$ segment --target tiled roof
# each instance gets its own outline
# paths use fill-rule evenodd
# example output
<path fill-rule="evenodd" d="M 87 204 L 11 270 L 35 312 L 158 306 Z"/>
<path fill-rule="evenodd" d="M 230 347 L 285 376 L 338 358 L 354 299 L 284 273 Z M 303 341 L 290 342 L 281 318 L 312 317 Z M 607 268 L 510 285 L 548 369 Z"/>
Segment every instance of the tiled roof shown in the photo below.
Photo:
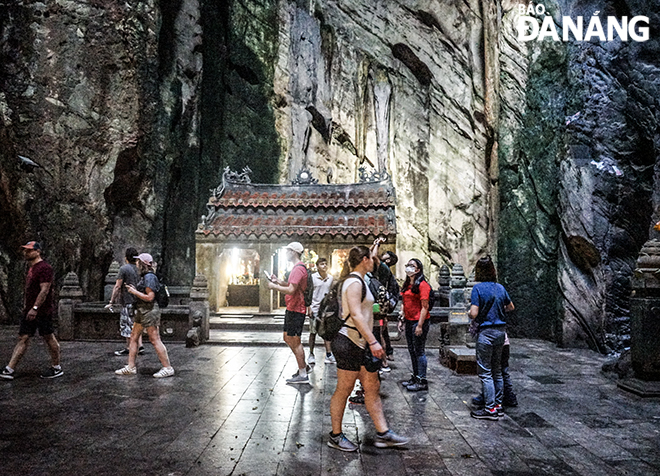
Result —
<path fill-rule="evenodd" d="M 326 235 L 335 236 L 391 236 L 396 234 L 395 215 L 395 195 L 390 181 L 353 184 L 321 184 L 287 185 L 240 183 L 224 182 L 220 194 L 211 195 L 207 206 L 209 215 L 203 217 L 196 233 L 210 238 L 255 236 L 278 237 L 282 236 L 317 237 Z"/>

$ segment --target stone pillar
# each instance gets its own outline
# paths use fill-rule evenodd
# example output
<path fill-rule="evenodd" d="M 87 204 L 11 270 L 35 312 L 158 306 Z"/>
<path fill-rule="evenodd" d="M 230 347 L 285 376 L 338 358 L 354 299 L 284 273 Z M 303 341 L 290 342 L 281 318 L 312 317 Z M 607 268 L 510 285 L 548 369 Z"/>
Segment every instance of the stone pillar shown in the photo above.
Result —
<path fill-rule="evenodd" d="M 192 328 L 196 324 L 192 321 L 201 314 L 202 321 L 201 323 L 202 335 L 202 342 L 206 342 L 209 338 L 210 328 L 210 315 L 208 298 L 209 294 L 208 289 L 208 282 L 206 277 L 201 274 L 197 274 L 194 279 L 191 289 L 190 295 L 189 312 L 189 328 Z"/>
<path fill-rule="evenodd" d="M 74 309 L 76 304 L 81 302 L 83 298 L 83 291 L 79 284 L 79 277 L 73 272 L 69 272 L 65 278 L 59 294 L 58 310 L 59 324 L 59 329 L 58 336 L 60 340 L 74 340 Z"/>
<path fill-rule="evenodd" d="M 465 299 L 465 287 L 467 280 L 465 277 L 462 265 L 456 263 L 452 269 L 450 297 L 450 307 L 448 320 L 449 328 L 449 341 L 451 345 L 466 345 L 470 320 L 467 313 L 467 303 Z"/>
<path fill-rule="evenodd" d="M 110 266 L 108 272 L 105 277 L 104 296 L 104 302 L 109 302 L 112 295 L 113 288 L 114 288 L 120 267 L 120 265 L 117 261 L 113 261 Z"/>
<path fill-rule="evenodd" d="M 450 285 L 451 281 L 451 276 L 450 271 L 447 265 L 442 265 L 439 271 L 439 275 L 438 284 L 439 282 L 438 296 L 439 300 L 437 305 L 440 307 L 449 307 L 449 297 L 451 289 Z"/>
<path fill-rule="evenodd" d="M 461 264 L 455 264 L 452 269 L 450 285 L 451 289 L 449 299 L 449 307 L 453 308 L 456 307 L 465 307 L 465 294 L 464 289 L 467 283 L 463 268 Z"/>
<path fill-rule="evenodd" d="M 259 281 L 260 285 L 259 290 L 259 312 L 264 313 L 272 313 L 273 309 L 273 292 L 268 288 L 265 273 L 271 274 L 272 270 L 272 264 L 274 248 L 273 245 L 267 244 L 258 244 L 258 250 L 260 257 Z"/>

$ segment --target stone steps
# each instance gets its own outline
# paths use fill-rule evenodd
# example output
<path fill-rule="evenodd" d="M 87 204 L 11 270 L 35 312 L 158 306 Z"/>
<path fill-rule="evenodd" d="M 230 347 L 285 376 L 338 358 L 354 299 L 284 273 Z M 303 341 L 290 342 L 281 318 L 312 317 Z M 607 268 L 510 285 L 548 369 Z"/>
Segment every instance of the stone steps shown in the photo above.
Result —
<path fill-rule="evenodd" d="M 283 314 L 251 314 L 247 313 L 242 315 L 232 314 L 212 314 L 210 320 L 210 332 L 209 339 L 205 344 L 234 346 L 237 345 L 285 346 L 282 335 L 284 318 Z M 393 347 L 406 348 L 407 344 L 404 335 L 399 338 L 396 321 L 389 321 L 389 330 Z M 427 348 L 436 349 L 440 347 L 439 334 L 439 323 L 432 323 L 427 343 Z M 309 330 L 309 324 L 307 319 L 303 330 L 302 341 L 304 346 L 308 346 Z M 317 338 L 317 344 L 322 343 L 322 339 Z"/>

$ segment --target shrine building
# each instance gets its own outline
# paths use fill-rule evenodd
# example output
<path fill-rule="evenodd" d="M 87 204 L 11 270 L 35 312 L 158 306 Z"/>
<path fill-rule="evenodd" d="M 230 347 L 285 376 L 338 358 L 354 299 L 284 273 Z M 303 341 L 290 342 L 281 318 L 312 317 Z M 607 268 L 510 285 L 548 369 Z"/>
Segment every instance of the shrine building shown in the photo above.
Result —
<path fill-rule="evenodd" d="M 252 184 L 247 167 L 242 173 L 231 172 L 228 168 L 223 173 L 222 184 L 212 191 L 207 206 L 208 213 L 202 217 L 196 232 L 196 271 L 208 278 L 210 310 L 215 313 L 232 306 L 258 307 L 260 313 L 269 313 L 283 305 L 283 296 L 267 287 L 265 273 L 273 273 L 283 280 L 292 267 L 286 260 L 284 246 L 293 241 L 301 242 L 305 248 L 302 259 L 311 270 L 319 257 L 327 257 L 330 273 L 337 277 L 351 247 L 358 245 L 370 246 L 378 236 L 387 239 L 380 252 L 396 249 L 395 192 L 389 176 L 376 174 L 368 176 L 361 172 L 361 183 L 343 184 L 318 184 L 307 170 L 302 170 L 292 184 Z"/>

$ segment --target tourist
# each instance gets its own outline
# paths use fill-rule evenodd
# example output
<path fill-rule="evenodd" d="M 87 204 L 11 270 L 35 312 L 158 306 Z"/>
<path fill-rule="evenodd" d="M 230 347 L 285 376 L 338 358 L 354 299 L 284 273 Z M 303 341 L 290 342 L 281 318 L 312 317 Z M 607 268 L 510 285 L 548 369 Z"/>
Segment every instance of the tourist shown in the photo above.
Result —
<path fill-rule="evenodd" d="M 301 340 L 306 312 L 304 297 L 304 292 L 307 286 L 307 275 L 308 271 L 301 259 L 304 248 L 299 242 L 291 242 L 285 248 L 287 260 L 294 265 L 285 283 L 272 274 L 267 284 L 269 288 L 284 293 L 286 306 L 283 334 L 284 340 L 294 354 L 299 370 L 285 381 L 289 384 L 302 384 L 309 383 L 308 371 L 312 370 L 305 362 L 304 351 Z"/>
<path fill-rule="evenodd" d="M 376 240 L 371 249 L 361 246 L 352 248 L 349 253 L 348 262 L 352 271 L 342 283 L 342 310 L 345 323 L 332 343 L 332 349 L 337 361 L 337 382 L 335 391 L 331 399 L 330 408 L 332 427 L 328 446 L 344 451 L 356 451 L 359 447 L 347 438 L 342 431 L 342 422 L 347 399 L 353 390 L 357 378 L 359 378 L 364 389 L 365 406 L 377 430 L 377 434 L 374 443 L 376 447 L 388 447 L 404 445 L 408 442 L 408 438 L 400 436 L 389 429 L 383 410 L 379 392 L 380 382 L 378 371 L 381 359 L 385 358 L 385 352 L 373 335 L 373 308 L 374 298 L 364 282 L 364 275 L 373 269 L 374 262 L 380 241 Z"/>
<path fill-rule="evenodd" d="M 376 276 L 380 282 L 387 290 L 393 300 L 395 307 L 400 298 L 400 291 L 399 286 L 390 268 L 398 263 L 398 258 L 396 254 L 390 251 L 386 251 L 381 257 Z M 376 336 L 384 347 L 386 352 L 387 360 L 393 360 L 393 355 L 394 351 L 390 339 L 387 319 L 386 315 L 380 323 L 380 336 Z"/>
<path fill-rule="evenodd" d="M 54 311 L 53 290 L 54 274 L 53 269 L 41 256 L 41 244 L 35 241 L 31 241 L 22 246 L 22 253 L 29 266 L 24 293 L 24 308 L 20 319 L 19 338 L 8 364 L 0 373 L 0 377 L 9 380 L 14 379 L 14 371 L 27 349 L 30 338 L 34 336 L 37 330 L 47 346 L 51 360 L 51 367 L 40 376 L 49 379 L 61 377 L 63 373 L 60 363 L 60 346 L 54 335 L 53 318 Z"/>
<path fill-rule="evenodd" d="M 147 253 L 142 253 L 136 257 L 138 271 L 141 276 L 137 286 L 127 285 L 127 291 L 135 297 L 135 312 L 133 328 L 130 338 L 128 362 L 126 366 L 114 372 L 119 375 L 132 375 L 137 373 L 136 364 L 136 358 L 138 351 L 138 342 L 144 328 L 146 330 L 149 338 L 162 365 L 161 369 L 152 376 L 156 378 L 164 378 L 173 376 L 175 372 L 170 363 L 167 350 L 161 340 L 159 332 L 161 313 L 155 294 L 160 290 L 160 284 L 154 272 L 155 264 L 151 255 Z"/>
<path fill-rule="evenodd" d="M 308 364 L 313 365 L 316 363 L 314 352 L 318 324 L 320 320 L 318 314 L 321 302 L 325 296 L 330 291 L 333 281 L 333 276 L 327 272 L 328 262 L 326 258 L 320 257 L 316 263 L 317 272 L 312 274 L 314 289 L 312 301 L 310 308 L 310 323 Z M 337 363 L 332 353 L 330 341 L 325 341 L 324 344 L 326 352 L 324 360 L 325 364 L 332 364 Z"/>
<path fill-rule="evenodd" d="M 129 354 L 129 346 L 133 325 L 133 315 L 134 311 L 133 306 L 135 298 L 127 291 L 127 285 L 137 286 L 139 278 L 137 267 L 135 263 L 138 253 L 135 248 L 129 247 L 125 253 L 125 263 L 119 270 L 109 303 L 106 308 L 112 310 L 115 303 L 121 304 L 120 318 L 119 321 L 120 335 L 126 338 L 126 347 L 113 353 L 120 356 Z M 139 348 L 137 353 L 141 355 L 145 352 L 142 343 L 142 335 L 140 334 L 138 342 Z"/>
<path fill-rule="evenodd" d="M 472 290 L 469 317 L 474 320 L 478 326 L 476 353 L 478 374 L 481 381 L 485 408 L 472 411 L 470 416 L 479 419 L 497 420 L 502 409 L 503 389 L 503 382 L 501 366 L 502 353 L 505 340 L 506 320 L 505 312 L 513 311 L 514 306 L 505 288 L 497 282 L 496 270 L 491 258 L 487 256 L 479 260 L 475 267 L 475 285 Z"/>
<path fill-rule="evenodd" d="M 510 344 L 507 333 L 505 331 L 505 339 L 502 352 L 501 363 L 503 386 L 503 390 L 502 407 L 514 407 L 518 406 L 517 396 L 514 390 L 509 370 L 510 348 Z M 483 392 L 472 398 L 472 404 L 479 408 L 484 407 L 485 403 Z"/>
<path fill-rule="evenodd" d="M 413 371 L 410 380 L 405 381 L 401 384 L 412 392 L 428 390 L 427 373 L 427 358 L 425 352 L 425 346 L 430 326 L 429 311 L 429 301 L 432 290 L 424 275 L 421 261 L 413 258 L 406 264 L 405 271 L 407 276 L 402 289 L 402 310 L 403 314 L 398 323 L 399 332 L 405 332 L 409 352 Z"/>

